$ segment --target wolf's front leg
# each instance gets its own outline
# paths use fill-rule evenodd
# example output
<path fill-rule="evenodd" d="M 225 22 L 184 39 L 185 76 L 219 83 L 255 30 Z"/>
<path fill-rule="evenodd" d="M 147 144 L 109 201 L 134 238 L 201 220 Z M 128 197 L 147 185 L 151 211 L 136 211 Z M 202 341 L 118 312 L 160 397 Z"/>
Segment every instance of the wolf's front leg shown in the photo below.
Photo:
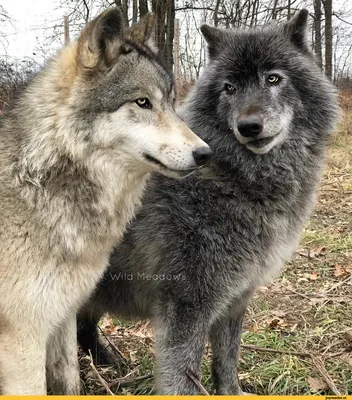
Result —
<path fill-rule="evenodd" d="M 6 325 L 0 316 L 0 393 L 3 395 L 46 395 L 45 368 L 45 348 L 46 338 L 42 331 L 38 330 L 36 331 L 33 325 L 28 324 L 23 320 L 12 321 Z"/>
<path fill-rule="evenodd" d="M 168 303 L 167 309 L 159 310 L 159 314 L 156 320 L 156 348 L 157 370 L 157 380 L 156 384 L 158 394 L 167 395 L 184 395 L 199 394 L 199 389 L 187 374 L 191 374 L 200 380 L 200 367 L 205 345 L 205 340 L 208 328 L 206 320 L 199 310 L 193 310 L 193 305 L 185 305 Z"/>
<path fill-rule="evenodd" d="M 80 395 L 80 386 L 79 369 L 77 353 L 77 333 L 76 314 L 71 314 L 63 325 L 56 330 L 50 338 L 47 345 L 47 361 L 46 365 L 47 371 L 47 380 L 48 390 L 51 394 L 60 395 Z"/>
<path fill-rule="evenodd" d="M 222 316 L 217 320 L 213 324 L 210 331 L 210 337 L 212 349 L 212 375 L 216 390 L 218 395 L 235 395 L 244 394 L 241 389 L 238 377 L 237 365 L 239 356 L 242 327 L 243 320 L 247 305 L 247 300 L 240 299 L 241 301 L 236 302 L 229 308 L 228 315 Z"/>

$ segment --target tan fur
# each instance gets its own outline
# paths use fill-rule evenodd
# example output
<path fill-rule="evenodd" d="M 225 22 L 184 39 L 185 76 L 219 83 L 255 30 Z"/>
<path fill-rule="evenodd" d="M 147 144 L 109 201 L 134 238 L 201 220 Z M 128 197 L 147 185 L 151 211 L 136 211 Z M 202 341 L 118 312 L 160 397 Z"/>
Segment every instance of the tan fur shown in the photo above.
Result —
<path fill-rule="evenodd" d="M 77 69 L 78 68 L 77 63 L 77 42 L 75 42 L 69 46 L 65 47 L 62 51 L 61 55 L 62 61 L 62 67 L 63 75 L 61 80 L 57 81 L 59 90 L 69 95 L 70 89 L 72 88 L 73 84 L 78 72 Z M 66 99 L 69 97 L 65 97 L 62 99 Z"/>
<path fill-rule="evenodd" d="M 154 127 L 152 113 L 142 115 L 152 115 L 148 131 L 150 135 L 147 149 L 136 132 L 140 124 L 129 119 L 128 107 L 139 108 L 133 102 L 114 111 L 99 111 L 89 124 L 86 119 L 92 116 L 82 105 L 85 100 L 90 108 L 89 90 L 94 90 L 97 79 L 104 79 L 108 69 L 106 55 L 96 50 L 95 56 L 100 67 L 94 71 L 101 77 L 87 77 L 78 57 L 87 50 L 87 42 L 94 39 L 86 33 L 91 31 L 89 25 L 79 41 L 61 52 L 26 91 L 19 104 L 5 120 L 0 136 L 0 375 L 2 394 L 46 394 L 47 387 L 53 394 L 79 394 L 79 378 L 76 350 L 76 312 L 87 299 L 107 266 L 109 253 L 120 240 L 140 201 L 149 172 L 159 170 L 158 166 L 147 162 L 143 157 L 143 152 L 152 152 L 167 140 L 169 153 L 186 155 L 181 166 L 157 151 L 153 153 L 174 170 L 183 170 L 190 162 L 190 153 L 199 146 L 206 146 L 172 112 L 164 107 L 169 118 L 168 137 L 159 126 Z M 91 23 L 96 27 L 103 17 L 99 17 Z"/>

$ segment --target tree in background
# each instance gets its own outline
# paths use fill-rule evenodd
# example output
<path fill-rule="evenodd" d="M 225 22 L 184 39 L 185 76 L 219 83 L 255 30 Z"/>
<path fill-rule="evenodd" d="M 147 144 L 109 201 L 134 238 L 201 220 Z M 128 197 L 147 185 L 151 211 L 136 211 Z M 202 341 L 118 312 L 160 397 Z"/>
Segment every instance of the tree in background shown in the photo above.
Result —
<path fill-rule="evenodd" d="M 156 41 L 158 45 L 159 51 L 160 56 L 163 61 L 165 66 L 170 70 L 172 70 L 173 64 L 173 44 L 174 34 L 175 12 L 175 0 L 152 0 L 152 12 L 154 12 L 156 17 Z"/>
<path fill-rule="evenodd" d="M 317 57 L 317 61 L 320 67 L 322 67 L 322 23 L 321 25 L 322 19 L 321 0 L 314 0 L 314 38 L 315 40 L 314 45 L 314 49 Z"/>
<path fill-rule="evenodd" d="M 174 45 L 175 23 L 176 17 L 180 22 L 179 54 L 180 58 L 179 66 L 185 80 L 193 80 L 198 77 L 206 61 L 205 43 L 199 31 L 200 24 L 206 23 L 221 27 L 229 28 L 262 26 L 272 21 L 283 22 L 289 20 L 300 8 L 309 8 L 311 18 L 312 44 L 317 56 L 317 62 L 325 71 L 327 76 L 335 82 L 345 81 L 352 73 L 352 56 L 350 47 L 352 38 L 352 7 L 346 3 L 329 0 L 60 0 L 60 10 L 64 10 L 69 19 L 71 38 L 74 38 L 86 23 L 107 7 L 117 6 L 121 8 L 126 26 L 130 25 L 149 12 L 154 12 L 156 16 L 156 40 L 161 58 L 168 69 L 172 71 L 174 62 Z M 50 48 L 54 40 L 63 40 L 63 17 L 55 26 L 52 36 L 47 37 L 48 46 L 41 44 L 42 48 Z M 0 23 L 8 16 L 0 5 Z M 1 42 L 1 24 L 0 26 L 0 44 Z"/>
<path fill-rule="evenodd" d="M 332 79 L 332 53 L 333 53 L 332 49 L 333 41 L 332 18 L 332 0 L 323 0 L 324 11 L 325 19 L 325 73 L 329 79 Z"/>

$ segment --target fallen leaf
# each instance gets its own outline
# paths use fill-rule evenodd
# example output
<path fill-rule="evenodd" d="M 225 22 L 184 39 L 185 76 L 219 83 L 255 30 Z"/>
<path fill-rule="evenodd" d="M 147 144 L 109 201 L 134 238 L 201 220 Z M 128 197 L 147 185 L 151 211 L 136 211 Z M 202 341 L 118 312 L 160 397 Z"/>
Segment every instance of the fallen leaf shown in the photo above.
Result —
<path fill-rule="evenodd" d="M 283 319 L 276 317 L 268 321 L 271 329 L 282 328 L 284 325 L 285 327 L 284 321 Z"/>
<path fill-rule="evenodd" d="M 348 267 L 339 264 L 335 264 L 334 267 L 335 268 L 334 272 L 334 276 L 337 277 L 342 277 L 347 276 L 349 275 L 349 271 Z"/>
<path fill-rule="evenodd" d="M 321 256 L 325 254 L 327 249 L 326 248 L 325 246 L 320 246 L 318 247 L 313 249 L 309 251 L 309 255 L 311 258 Z"/>
<path fill-rule="evenodd" d="M 344 335 L 345 339 L 352 343 L 352 331 L 346 331 Z"/>
<path fill-rule="evenodd" d="M 309 279 L 313 281 L 317 280 L 319 275 L 317 271 L 313 271 L 313 272 L 309 277 Z"/>
<path fill-rule="evenodd" d="M 319 378 L 308 377 L 308 379 L 307 379 L 311 392 L 315 393 L 321 390 L 329 388 L 328 387 L 326 383 L 323 379 Z"/>
<path fill-rule="evenodd" d="M 102 329 L 105 334 L 112 334 L 115 330 L 116 328 L 114 322 L 112 318 L 108 316 L 105 316 L 102 321 L 101 326 Z"/>

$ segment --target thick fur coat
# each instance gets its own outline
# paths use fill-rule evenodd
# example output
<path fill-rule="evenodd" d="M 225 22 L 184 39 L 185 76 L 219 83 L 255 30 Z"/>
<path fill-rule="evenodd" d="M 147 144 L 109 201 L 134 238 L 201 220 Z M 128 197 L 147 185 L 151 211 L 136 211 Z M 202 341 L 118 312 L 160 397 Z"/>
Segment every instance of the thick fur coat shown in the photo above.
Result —
<path fill-rule="evenodd" d="M 111 256 L 109 268 L 92 299 L 83 310 L 80 318 L 79 341 L 84 349 L 92 348 L 106 362 L 106 350 L 97 339 L 96 324 L 104 311 L 118 315 L 152 318 L 155 325 L 157 368 L 157 387 L 161 394 L 194 394 L 199 390 L 188 376 L 188 371 L 198 377 L 206 338 L 210 337 L 213 359 L 212 372 L 217 394 L 241 394 L 237 371 L 241 326 L 248 301 L 257 287 L 267 282 L 279 272 L 294 250 L 314 204 L 324 160 L 328 137 L 335 126 L 338 109 L 335 89 L 317 66 L 307 44 L 307 28 L 308 12 L 303 10 L 286 24 L 248 30 L 223 30 L 205 26 L 202 30 L 209 47 L 210 62 L 191 93 L 182 112 L 186 123 L 211 145 L 215 155 L 207 174 L 175 183 L 163 177 L 154 178 L 148 185 L 142 208 L 120 245 Z M 243 130 L 243 120 L 251 129 Z"/>
<path fill-rule="evenodd" d="M 137 25 L 127 30 L 123 28 L 120 12 L 115 8 L 103 13 L 87 26 L 77 41 L 62 50 L 28 87 L 13 110 L 3 119 L 0 133 L 0 384 L 3 394 L 46 394 L 46 381 L 51 392 L 55 394 L 79 394 L 79 379 L 76 343 L 76 311 L 87 299 L 104 272 L 111 250 L 120 240 L 140 201 L 145 184 L 150 172 L 159 171 L 171 176 L 183 176 L 205 162 L 210 155 L 209 147 L 183 124 L 172 109 L 174 99 L 172 78 L 160 63 L 149 43 L 152 32 L 152 20 L 149 16 Z"/>

